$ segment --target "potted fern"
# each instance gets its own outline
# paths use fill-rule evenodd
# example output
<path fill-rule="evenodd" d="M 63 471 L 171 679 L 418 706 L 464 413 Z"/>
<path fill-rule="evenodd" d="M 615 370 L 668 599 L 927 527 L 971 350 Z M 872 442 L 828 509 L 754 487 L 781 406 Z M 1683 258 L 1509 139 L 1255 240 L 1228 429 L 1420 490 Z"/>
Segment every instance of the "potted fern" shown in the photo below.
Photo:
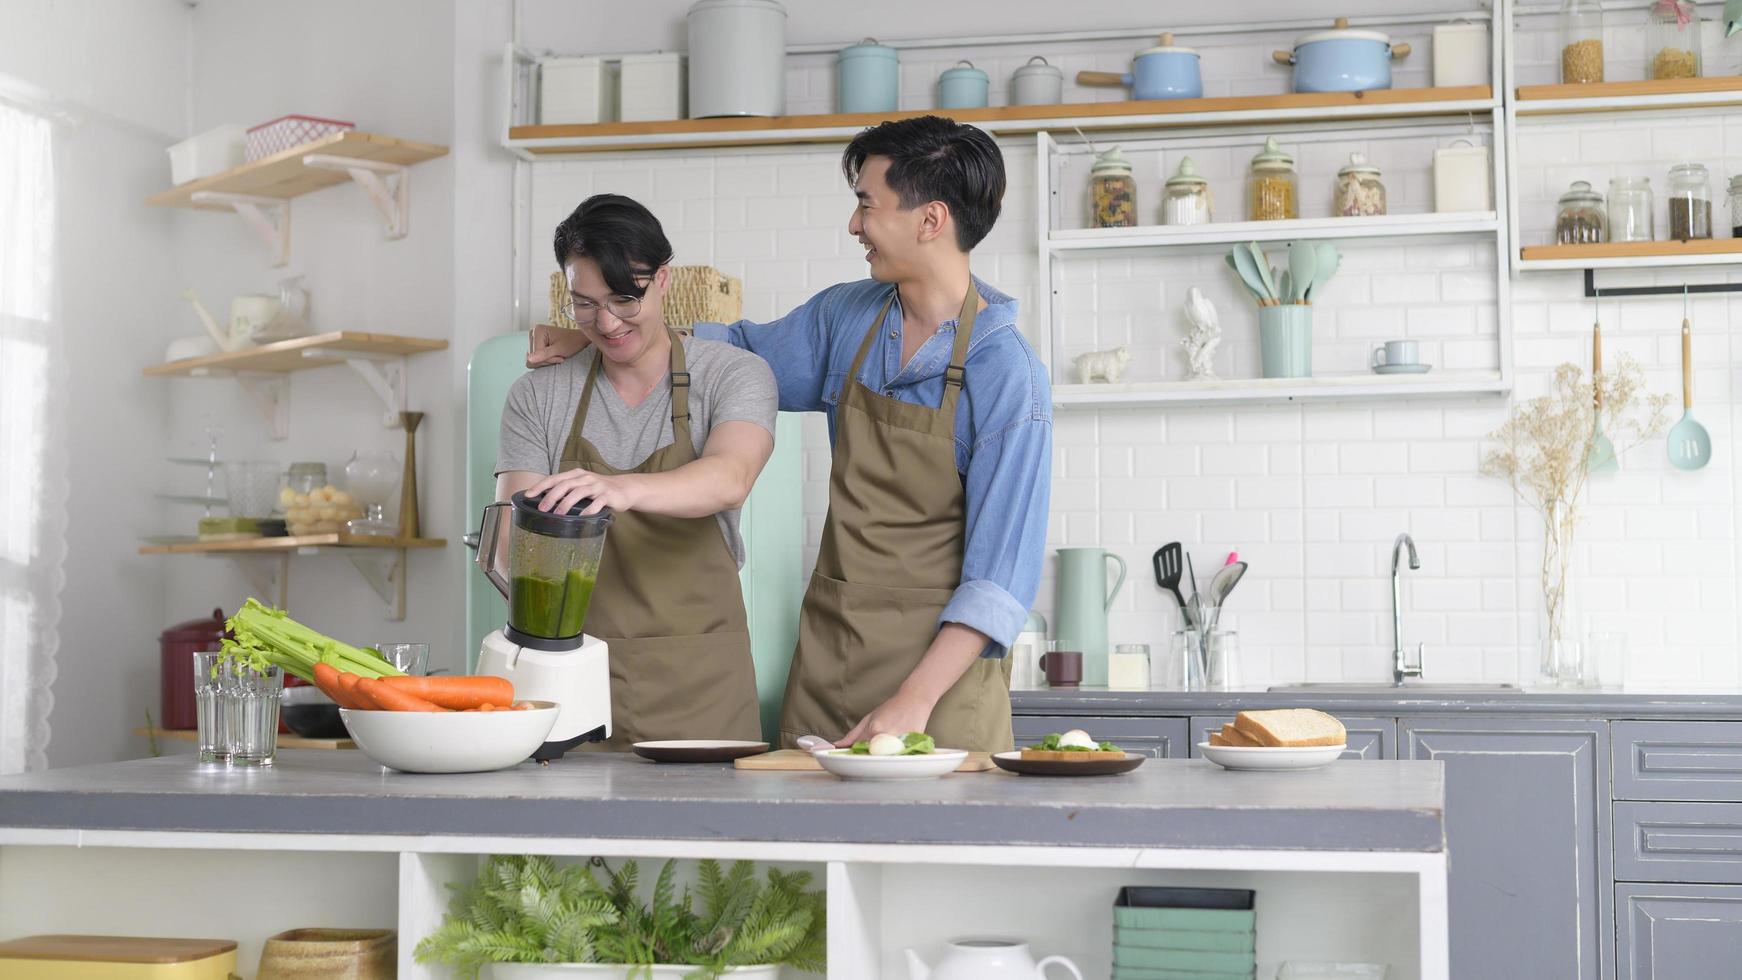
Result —
<path fill-rule="evenodd" d="M 637 894 L 638 866 L 632 859 L 613 871 L 602 859 L 560 867 L 543 856 L 492 856 L 474 881 L 450 886 L 456 891 L 442 925 L 415 947 L 417 961 L 450 965 L 463 980 L 474 980 L 484 968 L 494 980 L 707 980 L 777 980 L 781 964 L 822 973 L 826 963 L 825 903 L 822 891 L 805 891 L 810 874 L 768 869 L 766 883 L 757 879 L 750 861 L 737 861 L 726 871 L 714 860 L 700 861 L 695 888 L 677 888 L 674 861 L 665 862 L 645 903 Z"/>

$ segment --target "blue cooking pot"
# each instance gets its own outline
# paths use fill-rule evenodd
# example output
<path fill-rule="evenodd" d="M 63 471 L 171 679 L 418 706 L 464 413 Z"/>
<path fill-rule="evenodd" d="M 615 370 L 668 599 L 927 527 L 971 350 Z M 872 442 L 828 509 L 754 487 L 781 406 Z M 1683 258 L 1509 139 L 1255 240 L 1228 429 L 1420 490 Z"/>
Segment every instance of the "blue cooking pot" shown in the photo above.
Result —
<path fill-rule="evenodd" d="M 1353 92 L 1391 88 L 1391 61 L 1404 58 L 1411 51 L 1408 44 L 1392 44 L 1388 36 L 1380 32 L 1348 29 L 1346 20 L 1338 19 L 1336 29 L 1310 34 L 1298 40 L 1292 52 L 1276 51 L 1273 56 L 1277 63 L 1294 66 L 1293 91 L 1297 93 Z"/>
<path fill-rule="evenodd" d="M 1118 86 L 1131 87 L 1133 100 L 1189 99 L 1202 97 L 1202 85 L 1198 52 L 1193 49 L 1174 46 L 1172 34 L 1161 34 L 1159 45 L 1141 52 L 1133 60 L 1131 73 L 1122 73 L 1082 71 L 1077 74 L 1077 83 L 1085 85 Z"/>

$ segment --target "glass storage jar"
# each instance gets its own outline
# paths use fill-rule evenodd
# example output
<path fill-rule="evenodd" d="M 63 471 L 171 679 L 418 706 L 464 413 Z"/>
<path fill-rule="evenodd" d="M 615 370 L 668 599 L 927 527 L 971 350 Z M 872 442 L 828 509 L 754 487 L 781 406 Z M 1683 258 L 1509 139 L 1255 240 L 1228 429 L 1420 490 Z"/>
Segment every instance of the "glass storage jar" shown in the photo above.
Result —
<path fill-rule="evenodd" d="M 1210 223 L 1213 211 L 1211 193 L 1207 179 L 1197 174 L 1194 163 L 1189 156 L 1182 159 L 1175 174 L 1165 181 L 1162 220 L 1163 225 L 1193 225 Z"/>
<path fill-rule="evenodd" d="M 1742 175 L 1738 175 L 1730 179 L 1728 194 L 1728 203 L 1732 218 L 1732 237 L 1742 238 Z"/>
<path fill-rule="evenodd" d="M 1708 170 L 1703 164 L 1687 163 L 1672 167 L 1669 173 L 1667 194 L 1669 225 L 1669 239 L 1679 241 L 1712 238 L 1711 207 Z"/>
<path fill-rule="evenodd" d="M 1609 234 L 1611 242 L 1634 242 L 1654 240 L 1653 194 L 1647 177 L 1617 177 L 1610 181 L 1608 198 Z"/>
<path fill-rule="evenodd" d="M 1091 171 L 1090 187 L 1095 228 L 1136 226 L 1135 184 L 1130 163 L 1119 151 L 1117 146 L 1096 155 Z"/>
<path fill-rule="evenodd" d="M 1607 241 L 1607 223 L 1602 195 L 1594 190 L 1587 181 L 1575 181 L 1559 199 L 1556 223 L 1556 244 L 1597 244 Z"/>
<path fill-rule="evenodd" d="M 327 468 L 325 462 L 299 462 L 290 464 L 288 474 L 288 488 L 296 493 L 306 494 L 327 485 Z"/>
<path fill-rule="evenodd" d="M 1602 82 L 1604 78 L 1603 18 L 1600 0 L 1564 0 L 1560 14 L 1561 30 L 1561 83 L 1576 84 Z"/>
<path fill-rule="evenodd" d="M 1275 137 L 1267 138 L 1264 149 L 1252 158 L 1248 178 L 1248 219 L 1256 221 L 1293 219 L 1298 217 L 1296 173 L 1292 156 L 1284 152 Z"/>
<path fill-rule="evenodd" d="M 1353 153 L 1350 158 L 1349 163 L 1338 171 L 1333 204 L 1333 213 L 1338 216 L 1365 216 L 1386 214 L 1386 191 L 1380 179 L 1380 170 L 1369 163 L 1363 154 Z"/>
<path fill-rule="evenodd" d="M 1647 79 L 1683 79 L 1700 77 L 1701 72 L 1701 28 L 1697 8 L 1693 0 L 1654 0 L 1649 10 L 1646 28 Z"/>

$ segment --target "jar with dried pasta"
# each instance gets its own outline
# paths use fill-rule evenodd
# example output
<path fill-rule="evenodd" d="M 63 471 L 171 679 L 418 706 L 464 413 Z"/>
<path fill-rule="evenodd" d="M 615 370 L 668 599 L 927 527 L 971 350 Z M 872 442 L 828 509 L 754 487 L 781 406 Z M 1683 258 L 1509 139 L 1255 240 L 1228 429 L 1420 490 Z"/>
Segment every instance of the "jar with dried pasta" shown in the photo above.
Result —
<path fill-rule="evenodd" d="M 1248 177 L 1248 219 L 1256 221 L 1293 219 L 1298 217 L 1297 192 L 1297 179 L 1292 156 L 1283 151 L 1275 137 L 1267 138 L 1264 149 L 1251 159 Z"/>
<path fill-rule="evenodd" d="M 1368 162 L 1364 154 L 1353 153 L 1348 164 L 1338 171 L 1333 204 L 1333 213 L 1338 216 L 1369 216 L 1386 214 L 1386 190 L 1380 179 L 1380 169 Z"/>
<path fill-rule="evenodd" d="M 1130 227 L 1137 225 L 1135 184 L 1130 163 L 1119 151 L 1116 146 L 1106 151 L 1097 153 L 1091 170 L 1090 187 L 1095 228 Z"/>
<path fill-rule="evenodd" d="M 1700 21 L 1695 3 L 1690 0 L 1655 0 L 1649 10 L 1646 28 L 1647 79 L 1683 79 L 1701 77 Z"/>
<path fill-rule="evenodd" d="M 1565 84 L 1595 83 L 1604 81 L 1603 13 L 1599 0 L 1564 0 L 1561 12 L 1561 82 Z"/>

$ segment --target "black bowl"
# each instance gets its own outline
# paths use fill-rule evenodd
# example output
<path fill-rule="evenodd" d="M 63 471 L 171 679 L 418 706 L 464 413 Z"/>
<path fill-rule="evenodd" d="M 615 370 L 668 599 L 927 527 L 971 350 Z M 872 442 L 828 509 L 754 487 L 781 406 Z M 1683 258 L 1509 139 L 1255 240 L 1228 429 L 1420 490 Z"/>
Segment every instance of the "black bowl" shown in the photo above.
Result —
<path fill-rule="evenodd" d="M 298 686 L 285 689 L 280 711 L 283 722 L 294 734 L 306 738 L 347 738 L 348 734 L 339 713 L 339 706 L 315 688 Z"/>

